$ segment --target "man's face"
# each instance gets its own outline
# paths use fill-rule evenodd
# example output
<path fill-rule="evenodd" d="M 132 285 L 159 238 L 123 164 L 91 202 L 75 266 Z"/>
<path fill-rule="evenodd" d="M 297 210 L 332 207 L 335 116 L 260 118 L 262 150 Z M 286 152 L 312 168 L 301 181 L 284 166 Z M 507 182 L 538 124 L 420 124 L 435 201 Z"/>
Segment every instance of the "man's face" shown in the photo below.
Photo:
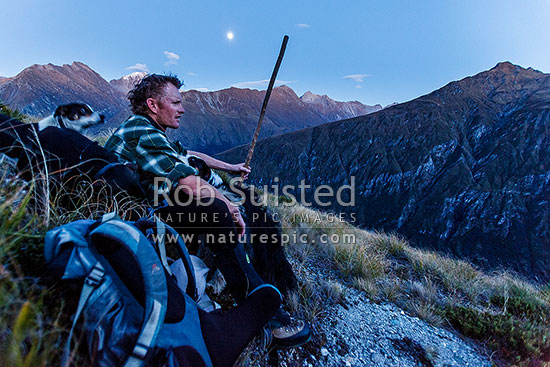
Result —
<path fill-rule="evenodd" d="M 151 116 L 159 126 L 165 130 L 168 128 L 178 129 L 179 125 L 179 119 L 185 113 L 182 103 L 182 98 L 177 88 L 173 84 L 169 83 L 164 86 L 164 93 L 158 98 L 152 98 L 152 105 L 149 105 L 152 113 Z"/>

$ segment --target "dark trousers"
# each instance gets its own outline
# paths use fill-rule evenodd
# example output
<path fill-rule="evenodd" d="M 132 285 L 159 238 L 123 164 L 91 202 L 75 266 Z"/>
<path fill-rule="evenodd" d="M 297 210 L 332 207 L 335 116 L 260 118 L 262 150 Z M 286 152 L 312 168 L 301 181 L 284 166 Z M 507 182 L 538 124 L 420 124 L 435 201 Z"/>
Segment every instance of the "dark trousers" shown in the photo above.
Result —
<path fill-rule="evenodd" d="M 258 286 L 264 283 L 254 269 L 242 245 L 238 241 L 238 233 L 229 210 L 224 202 L 218 199 L 211 200 L 210 197 L 200 200 L 186 201 L 186 205 L 176 205 L 159 207 L 154 211 L 155 216 L 174 228 L 189 243 L 196 246 L 201 239 L 207 247 L 212 251 L 215 263 L 222 273 L 228 285 L 230 291 L 237 301 L 244 299 L 248 294 Z"/>

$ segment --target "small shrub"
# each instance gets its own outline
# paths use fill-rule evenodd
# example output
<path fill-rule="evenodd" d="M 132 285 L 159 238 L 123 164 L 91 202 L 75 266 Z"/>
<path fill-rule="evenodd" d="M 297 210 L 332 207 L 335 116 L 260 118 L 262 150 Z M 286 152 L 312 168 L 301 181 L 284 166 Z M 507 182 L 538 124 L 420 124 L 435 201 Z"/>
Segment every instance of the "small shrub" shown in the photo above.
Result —
<path fill-rule="evenodd" d="M 493 295 L 491 298 L 491 303 L 496 306 L 502 309 L 504 313 L 509 314 L 520 319 L 526 319 L 530 321 L 545 325 L 549 325 L 550 317 L 550 308 L 535 298 L 529 297 L 508 296 L 498 295 Z"/>
<path fill-rule="evenodd" d="M 13 109 L 7 106 L 7 105 L 0 101 L 0 113 L 4 114 L 18 120 L 23 121 L 27 120 L 29 118 L 24 114 L 15 109 Z"/>
<path fill-rule="evenodd" d="M 443 316 L 458 330 L 464 335 L 485 342 L 503 358 L 519 365 L 525 365 L 539 361 L 550 361 L 550 331 L 547 327 L 543 327 L 529 321 L 518 320 L 508 313 L 504 314 L 493 314 L 461 306 L 455 306 L 449 305 L 443 309 Z"/>

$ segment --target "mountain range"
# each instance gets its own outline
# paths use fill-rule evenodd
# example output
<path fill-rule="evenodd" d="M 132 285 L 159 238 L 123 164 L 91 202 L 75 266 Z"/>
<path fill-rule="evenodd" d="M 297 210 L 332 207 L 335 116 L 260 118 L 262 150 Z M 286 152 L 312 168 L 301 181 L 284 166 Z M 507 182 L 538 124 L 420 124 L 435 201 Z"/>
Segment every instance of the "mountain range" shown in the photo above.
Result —
<path fill-rule="evenodd" d="M 80 101 L 87 103 L 97 111 L 105 115 L 107 119 L 112 119 L 121 111 L 127 108 L 127 103 L 122 94 L 115 89 L 97 73 L 85 64 L 79 62 L 75 62 L 70 65 L 57 66 L 52 64 L 42 65 L 34 65 L 25 69 L 15 76 L 0 81 L 0 100 L 9 106 L 31 116 L 44 117 L 50 114 L 61 104 Z"/>
<path fill-rule="evenodd" d="M 347 218 L 364 228 L 398 232 L 418 246 L 434 249 L 462 258 L 489 269 L 513 269 L 533 279 L 550 281 L 550 75 L 503 61 L 491 69 L 449 84 L 425 96 L 368 115 L 322 125 L 262 140 L 257 144 L 252 163 L 251 182 L 260 185 L 299 185 L 302 180 L 314 188 L 328 184 L 335 192 L 342 185 L 355 183 L 355 206 L 339 206 L 334 200 L 325 210 L 346 214 Z M 221 158 L 230 161 L 241 161 L 246 155 L 246 145 L 218 154 Z M 305 197 L 307 202 L 313 202 L 313 189 L 309 189 Z"/>
<path fill-rule="evenodd" d="M 187 146 L 200 151 L 211 152 L 219 152 L 241 144 L 250 142 L 257 123 L 265 92 L 248 89 L 231 88 L 213 92 L 200 92 L 192 90 L 183 93 L 185 113 L 181 120 L 185 128 L 169 132 Z M 353 113 L 365 114 L 382 109 L 380 105 L 370 107 L 354 102 L 336 102 L 325 96 L 319 96 L 321 102 L 313 101 L 306 101 L 296 95 L 292 89 L 284 85 L 273 89 L 263 122 L 260 138 L 281 134 L 325 123 L 337 115 L 357 116 Z M 326 109 L 326 114 L 322 113 L 324 104 L 328 100 L 332 102 L 331 107 Z M 341 107 L 335 103 L 342 103 Z M 355 108 L 359 104 L 361 108 Z"/>
<path fill-rule="evenodd" d="M 70 65 L 34 65 L 25 69 L 14 77 L 0 77 L 0 101 L 29 115 L 41 117 L 51 114 L 59 104 L 80 101 L 87 103 L 106 116 L 107 124 L 103 129 L 117 127 L 130 113 L 126 94 L 146 73 L 133 73 L 108 82 L 88 66 L 79 62 L 75 62 Z M 250 141 L 257 123 L 265 92 L 248 89 L 230 88 L 212 92 L 201 92 L 194 90 L 182 92 L 186 112 L 182 119 L 183 128 L 171 132 L 172 137 L 179 139 L 189 148 L 209 153 L 215 153 Z M 348 102 L 337 102 L 325 95 L 321 96 L 308 92 L 301 97 L 297 96 L 292 89 L 286 86 L 274 88 L 265 116 L 261 137 L 267 137 L 321 124 L 343 118 L 347 118 L 369 113 L 383 109 L 380 105 L 368 106 L 356 101 Z"/>

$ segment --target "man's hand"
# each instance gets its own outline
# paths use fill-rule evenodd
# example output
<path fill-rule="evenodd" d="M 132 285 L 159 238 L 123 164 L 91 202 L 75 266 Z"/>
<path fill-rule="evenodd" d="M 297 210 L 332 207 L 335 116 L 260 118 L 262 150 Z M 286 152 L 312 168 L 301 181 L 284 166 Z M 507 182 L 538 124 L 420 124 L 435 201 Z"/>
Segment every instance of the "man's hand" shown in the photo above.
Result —
<path fill-rule="evenodd" d="M 245 168 L 244 161 L 243 163 L 235 164 L 231 165 L 229 170 L 227 171 L 230 173 L 237 174 L 235 175 L 240 175 L 244 173 L 243 179 L 247 179 L 250 172 L 251 172 L 250 168 L 246 167 Z"/>
<path fill-rule="evenodd" d="M 239 240 L 243 237 L 245 233 L 246 225 L 242 216 L 237 206 L 234 206 L 231 202 L 228 206 L 228 207 L 231 213 L 233 220 L 234 221 L 236 226 L 239 233 Z"/>
<path fill-rule="evenodd" d="M 235 164 L 231 164 L 211 157 L 207 154 L 195 151 L 188 150 L 188 154 L 195 155 L 204 160 L 205 163 L 212 169 L 217 169 L 221 170 L 237 175 L 241 175 L 241 173 L 244 173 L 243 179 L 246 179 L 251 170 L 243 165 L 244 163 Z"/>

